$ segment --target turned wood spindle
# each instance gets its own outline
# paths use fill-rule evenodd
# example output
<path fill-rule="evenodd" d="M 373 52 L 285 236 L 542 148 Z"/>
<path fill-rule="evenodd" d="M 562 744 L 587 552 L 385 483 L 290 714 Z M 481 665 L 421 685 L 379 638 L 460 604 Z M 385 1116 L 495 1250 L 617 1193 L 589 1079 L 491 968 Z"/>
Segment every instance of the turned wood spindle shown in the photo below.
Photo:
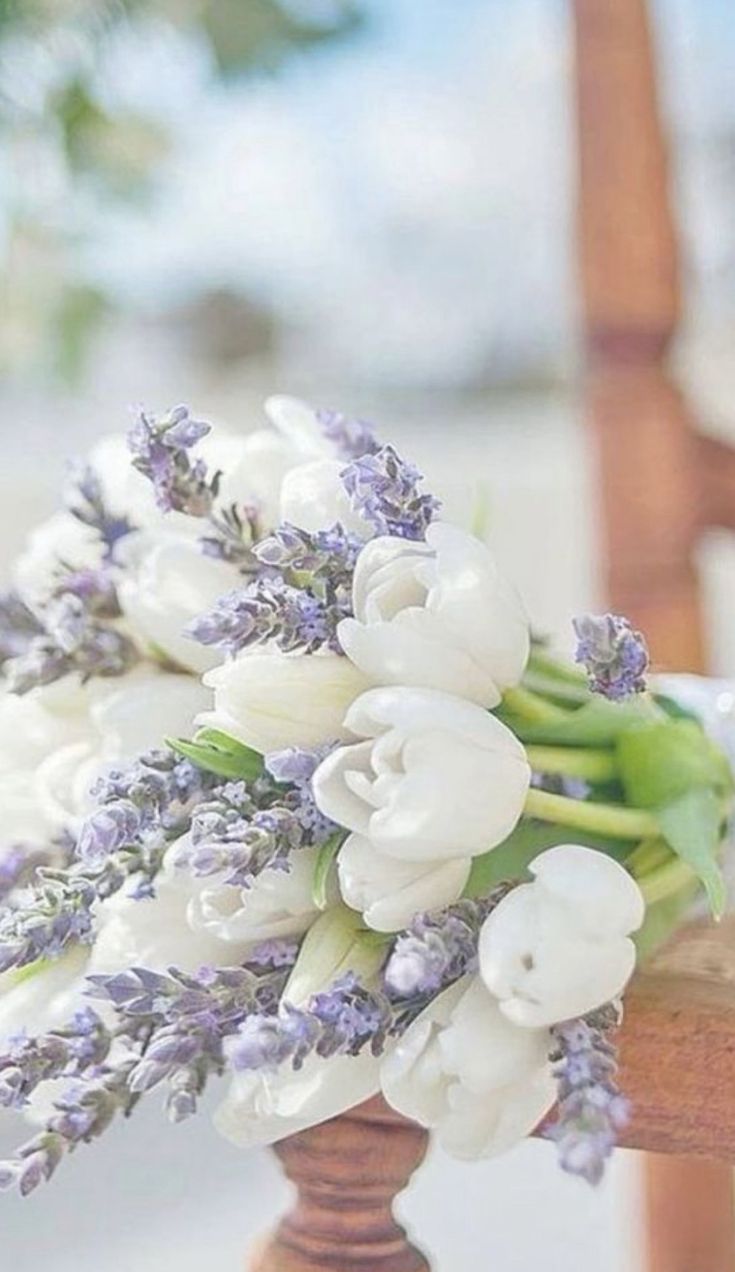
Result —
<path fill-rule="evenodd" d="M 397 1115 L 378 1096 L 346 1114 L 292 1136 L 274 1146 L 286 1174 L 297 1189 L 296 1203 L 249 1264 L 249 1272 L 385 1272 L 429 1272 L 429 1263 L 411 1244 L 393 1214 L 393 1200 L 405 1187 L 426 1153 L 428 1132 Z"/>

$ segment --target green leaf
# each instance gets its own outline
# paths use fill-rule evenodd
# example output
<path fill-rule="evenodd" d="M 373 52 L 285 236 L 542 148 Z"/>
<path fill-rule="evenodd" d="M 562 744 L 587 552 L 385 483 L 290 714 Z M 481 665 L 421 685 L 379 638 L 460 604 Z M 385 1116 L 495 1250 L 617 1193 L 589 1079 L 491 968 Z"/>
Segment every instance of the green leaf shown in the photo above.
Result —
<path fill-rule="evenodd" d="M 713 915 L 720 918 L 726 905 L 726 888 L 718 861 L 720 847 L 722 822 L 720 802 L 714 791 L 705 787 L 697 787 L 690 790 L 656 812 L 663 835 L 674 853 L 692 869 L 704 885 Z"/>
<path fill-rule="evenodd" d="M 196 733 L 193 740 L 167 738 L 166 742 L 175 752 L 189 759 L 199 767 L 224 778 L 254 780 L 262 773 L 263 763 L 262 756 L 242 743 L 217 729 L 211 728 L 202 728 Z"/>
<path fill-rule="evenodd" d="M 329 903 L 328 896 L 328 888 L 329 876 L 334 862 L 346 836 L 344 831 L 338 830 L 328 838 L 320 848 L 315 865 L 312 882 L 312 896 L 314 904 L 321 911 L 326 910 Z"/>
<path fill-rule="evenodd" d="M 542 824 L 523 820 L 503 843 L 483 854 L 474 858 L 464 895 L 470 897 L 484 896 L 500 883 L 512 879 L 523 879 L 527 877 L 529 865 L 542 851 L 561 843 L 575 842 L 604 851 L 618 860 L 624 860 L 631 850 L 630 840 L 618 840 L 600 835 L 595 835 L 552 824 Z"/>
<path fill-rule="evenodd" d="M 509 712 L 501 716 L 524 742 L 577 746 L 605 747 L 614 745 L 617 739 L 628 732 L 647 725 L 657 710 L 650 700 L 635 699 L 625 703 L 612 703 L 600 697 L 557 719 L 535 723 L 528 723 L 516 718 Z"/>
<path fill-rule="evenodd" d="M 628 802 L 643 808 L 655 808 L 668 804 L 689 790 L 698 787 L 727 790 L 730 782 L 728 771 L 723 768 L 724 757 L 707 737 L 699 724 L 687 719 L 669 719 L 660 723 L 654 723 L 629 731 L 618 738 L 616 746 L 621 780 Z"/>

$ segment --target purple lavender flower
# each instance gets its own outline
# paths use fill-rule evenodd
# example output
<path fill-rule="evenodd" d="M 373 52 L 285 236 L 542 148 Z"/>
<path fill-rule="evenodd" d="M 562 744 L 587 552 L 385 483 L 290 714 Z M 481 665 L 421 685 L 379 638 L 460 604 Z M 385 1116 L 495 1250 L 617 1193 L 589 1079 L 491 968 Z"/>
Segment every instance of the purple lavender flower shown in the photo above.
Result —
<path fill-rule="evenodd" d="M 389 997 L 395 1001 L 429 998 L 450 985 L 475 966 L 479 931 L 487 915 L 509 890 L 509 885 L 503 884 L 482 901 L 462 900 L 438 913 L 417 916 L 408 931 L 398 936 L 384 970 L 384 984 Z"/>
<path fill-rule="evenodd" d="M 626 618 L 608 613 L 602 616 L 584 615 L 574 620 L 573 626 L 578 639 L 575 661 L 586 665 L 591 691 L 614 701 L 619 701 L 646 689 L 645 675 L 649 665 L 649 653 L 643 635 L 633 629 Z"/>
<path fill-rule="evenodd" d="M 129 534 L 134 527 L 125 516 L 114 514 L 107 508 L 103 494 L 101 481 L 93 467 L 83 461 L 74 461 L 69 467 L 69 479 L 64 495 L 64 500 L 67 510 L 82 523 L 97 531 L 105 547 L 106 556 L 111 557 L 119 540 Z"/>
<path fill-rule="evenodd" d="M 121 612 L 114 581 L 108 569 L 83 568 L 74 570 L 66 570 L 60 577 L 51 594 L 55 597 L 61 597 L 67 593 L 77 598 L 83 605 L 89 615 L 100 618 L 118 618 Z"/>
<path fill-rule="evenodd" d="M 225 1045 L 225 1054 L 235 1071 L 272 1071 L 290 1059 L 298 1068 L 314 1045 L 318 1032 L 316 1025 L 310 1021 L 307 1015 L 285 1004 L 279 1015 L 253 1015 L 245 1019 L 234 1036 Z"/>
<path fill-rule="evenodd" d="M 94 676 L 110 677 L 124 674 L 137 660 L 139 655 L 132 641 L 117 629 L 96 619 L 81 597 L 71 592 L 64 592 L 51 598 L 42 611 L 43 631 L 32 639 L 22 654 L 9 660 L 6 666 L 9 690 L 22 695 L 33 688 L 51 683 L 72 672 L 78 672 L 84 681 Z"/>
<path fill-rule="evenodd" d="M 276 640 L 283 652 L 312 652 L 327 643 L 333 636 L 334 622 L 331 626 L 323 603 L 303 589 L 291 586 L 276 578 L 263 577 L 244 588 L 227 593 L 216 602 L 212 610 L 192 621 L 186 628 L 186 634 L 201 644 L 218 647 L 229 655 L 251 646 Z"/>
<path fill-rule="evenodd" d="M 363 419 L 351 418 L 338 411 L 322 409 L 316 412 L 318 421 L 326 438 L 332 443 L 338 458 L 346 461 L 356 459 L 364 455 L 376 453 L 379 449 L 379 444 L 376 439 L 373 426 Z"/>
<path fill-rule="evenodd" d="M 28 606 L 17 591 L 9 590 L 0 594 L 0 666 L 4 665 L 8 660 L 17 658 L 25 654 L 31 644 L 43 631 L 43 626 L 39 618 Z"/>
<path fill-rule="evenodd" d="M 441 505 L 433 495 L 418 493 L 422 475 L 414 465 L 403 460 L 389 444 L 375 453 L 365 455 L 355 460 L 342 471 L 342 480 L 353 507 L 373 528 L 376 535 L 389 535 L 412 540 L 424 540 L 427 529 Z"/>
<path fill-rule="evenodd" d="M 285 968 L 291 968 L 295 962 L 299 948 L 299 942 L 293 939 L 285 938 L 271 938 L 262 942 L 251 951 L 248 958 L 248 963 L 251 967 L 275 970 Z"/>
<path fill-rule="evenodd" d="M 210 531 L 200 539 L 200 544 L 205 555 L 234 564 L 244 573 L 255 573 L 258 568 L 258 563 L 253 551 L 254 546 L 262 536 L 263 531 L 257 506 L 244 504 L 239 507 L 233 504 L 220 511 L 213 510 L 209 516 Z"/>
<path fill-rule="evenodd" d="M 163 417 L 157 418 L 141 412 L 137 422 L 128 435 L 128 443 L 133 456 L 133 466 L 152 482 L 157 504 L 162 511 L 181 511 L 193 516 L 204 517 L 210 514 L 218 491 L 219 474 L 210 477 L 205 463 L 200 459 L 192 460 L 187 452 L 211 430 L 208 424 L 191 419 L 187 406 L 177 406 Z"/>
<path fill-rule="evenodd" d="M 56 958 L 70 941 L 89 942 L 92 938 L 93 919 L 92 915 L 97 892 L 92 882 L 87 878 L 67 872 L 44 869 L 39 872 L 39 883 L 18 898 L 16 905 L 0 910 L 0 971 L 5 971 L 12 967 L 22 967 L 41 958 Z"/>
<path fill-rule="evenodd" d="M 298 1070 L 310 1053 L 326 1058 L 337 1054 L 356 1056 L 368 1046 L 376 1056 L 383 1050 L 392 1023 L 392 1009 L 388 1000 L 381 992 L 366 989 L 353 974 L 348 973 L 323 992 L 313 995 L 306 1009 L 297 1009 L 287 1003 L 282 1003 L 277 1015 L 269 1014 L 251 1015 L 243 1021 L 235 1035 L 225 1043 L 225 1054 L 235 1071 L 270 1071 L 287 1062 Z"/>
<path fill-rule="evenodd" d="M 338 526 L 312 533 L 284 523 L 272 535 L 258 543 L 253 550 L 261 571 L 260 576 L 244 588 L 235 590 L 221 597 L 210 611 L 196 618 L 186 629 L 187 635 L 205 645 L 218 647 L 228 654 L 256 645 L 275 642 L 285 652 L 312 652 L 325 647 L 341 652 L 336 635 L 338 623 L 351 613 L 351 578 L 361 542 Z"/>
<path fill-rule="evenodd" d="M 126 845 L 135 843 L 142 827 L 142 820 L 140 812 L 130 801 L 121 800 L 114 803 L 97 809 L 86 818 L 81 827 L 77 844 L 77 856 L 86 864 L 96 866 L 102 864 L 110 855 Z"/>
<path fill-rule="evenodd" d="M 309 1004 L 309 1013 L 321 1025 L 322 1035 L 317 1045 L 317 1054 L 327 1057 L 336 1054 L 358 1055 L 368 1043 L 376 1056 L 383 1050 L 392 1018 L 390 1002 L 382 994 L 365 988 L 354 973 L 348 973 L 336 981 L 328 990 L 313 995 Z"/>
<path fill-rule="evenodd" d="M 289 784 L 290 789 L 285 797 L 286 803 L 308 835 L 309 843 L 323 843 L 337 829 L 336 824 L 319 810 L 315 801 L 312 782 L 313 776 L 322 760 L 333 750 L 336 743 L 326 743 L 321 746 L 310 750 L 295 747 L 268 754 L 265 758 L 265 770 L 276 782 Z"/>
<path fill-rule="evenodd" d="M 592 1184 L 600 1183 L 606 1162 L 615 1147 L 617 1136 L 629 1120 L 629 1106 L 616 1085 L 616 1050 L 608 1035 L 619 1025 L 620 1014 L 616 1006 L 610 1004 L 584 1017 L 556 1025 L 550 1030 L 555 1044 L 551 1056 L 559 1091 L 559 1102 L 555 1121 L 545 1134 L 556 1142 L 561 1167 L 567 1172 L 581 1176 Z"/>
<path fill-rule="evenodd" d="M 109 1052 L 112 1036 L 97 1014 L 86 1006 L 76 1013 L 68 1027 L 33 1038 L 21 1035 L 9 1041 L 5 1053 L 0 1055 L 0 1107 L 22 1108 L 39 1085 L 47 1080 L 77 1075 L 89 1067 L 101 1065 Z"/>
<path fill-rule="evenodd" d="M 216 800 L 197 808 L 192 821 L 191 842 L 177 854 L 177 865 L 186 867 L 197 877 L 220 876 L 223 884 L 247 889 L 259 874 L 268 869 L 288 869 L 291 852 L 304 846 L 304 833 L 295 816 L 286 808 L 273 807 L 242 815 L 236 801 L 231 803 L 223 789 Z"/>

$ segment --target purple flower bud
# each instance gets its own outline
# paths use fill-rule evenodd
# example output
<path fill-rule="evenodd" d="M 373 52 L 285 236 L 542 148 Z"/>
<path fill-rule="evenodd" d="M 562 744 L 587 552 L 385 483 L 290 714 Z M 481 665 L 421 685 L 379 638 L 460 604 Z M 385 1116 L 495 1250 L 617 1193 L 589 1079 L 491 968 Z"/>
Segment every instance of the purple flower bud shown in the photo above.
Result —
<path fill-rule="evenodd" d="M 134 842 L 140 830 L 142 821 L 140 812 L 131 802 L 122 800 L 116 803 L 104 805 L 86 818 L 81 827 L 77 843 L 77 854 L 80 859 L 90 865 L 99 865 L 111 854 L 127 843 Z"/>
<path fill-rule="evenodd" d="M 574 629 L 578 639 L 576 661 L 586 666 L 591 690 L 614 701 L 618 701 L 636 693 L 644 692 L 646 685 L 645 675 L 649 665 L 649 653 L 643 635 L 633 629 L 626 618 L 612 614 L 606 614 L 601 616 L 585 615 L 574 620 Z"/>
<path fill-rule="evenodd" d="M 345 461 L 355 459 L 367 454 L 373 454 L 380 448 L 375 436 L 373 426 L 364 420 L 350 418 L 338 411 L 321 409 L 317 413 L 317 418 L 326 438 L 332 443 L 339 458 Z"/>
<path fill-rule="evenodd" d="M 392 446 L 385 446 L 375 453 L 364 455 L 347 466 L 341 474 L 344 487 L 350 497 L 353 509 L 372 525 L 376 535 L 390 535 L 413 540 L 423 540 L 428 527 L 441 505 L 433 495 L 418 493 L 422 475 L 414 465 L 403 461 Z"/>

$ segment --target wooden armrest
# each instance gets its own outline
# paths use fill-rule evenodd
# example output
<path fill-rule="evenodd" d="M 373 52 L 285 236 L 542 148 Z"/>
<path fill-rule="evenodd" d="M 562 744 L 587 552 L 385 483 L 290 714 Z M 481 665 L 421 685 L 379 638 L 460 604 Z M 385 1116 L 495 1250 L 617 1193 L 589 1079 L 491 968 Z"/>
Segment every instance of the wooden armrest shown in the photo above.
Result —
<path fill-rule="evenodd" d="M 718 1158 L 735 1163 L 735 915 L 716 925 L 702 921 L 685 929 L 635 977 L 625 996 L 625 1016 L 619 1037 L 621 1061 L 620 1085 L 634 1107 L 631 1124 L 621 1141 L 628 1146 L 661 1152 Z"/>

